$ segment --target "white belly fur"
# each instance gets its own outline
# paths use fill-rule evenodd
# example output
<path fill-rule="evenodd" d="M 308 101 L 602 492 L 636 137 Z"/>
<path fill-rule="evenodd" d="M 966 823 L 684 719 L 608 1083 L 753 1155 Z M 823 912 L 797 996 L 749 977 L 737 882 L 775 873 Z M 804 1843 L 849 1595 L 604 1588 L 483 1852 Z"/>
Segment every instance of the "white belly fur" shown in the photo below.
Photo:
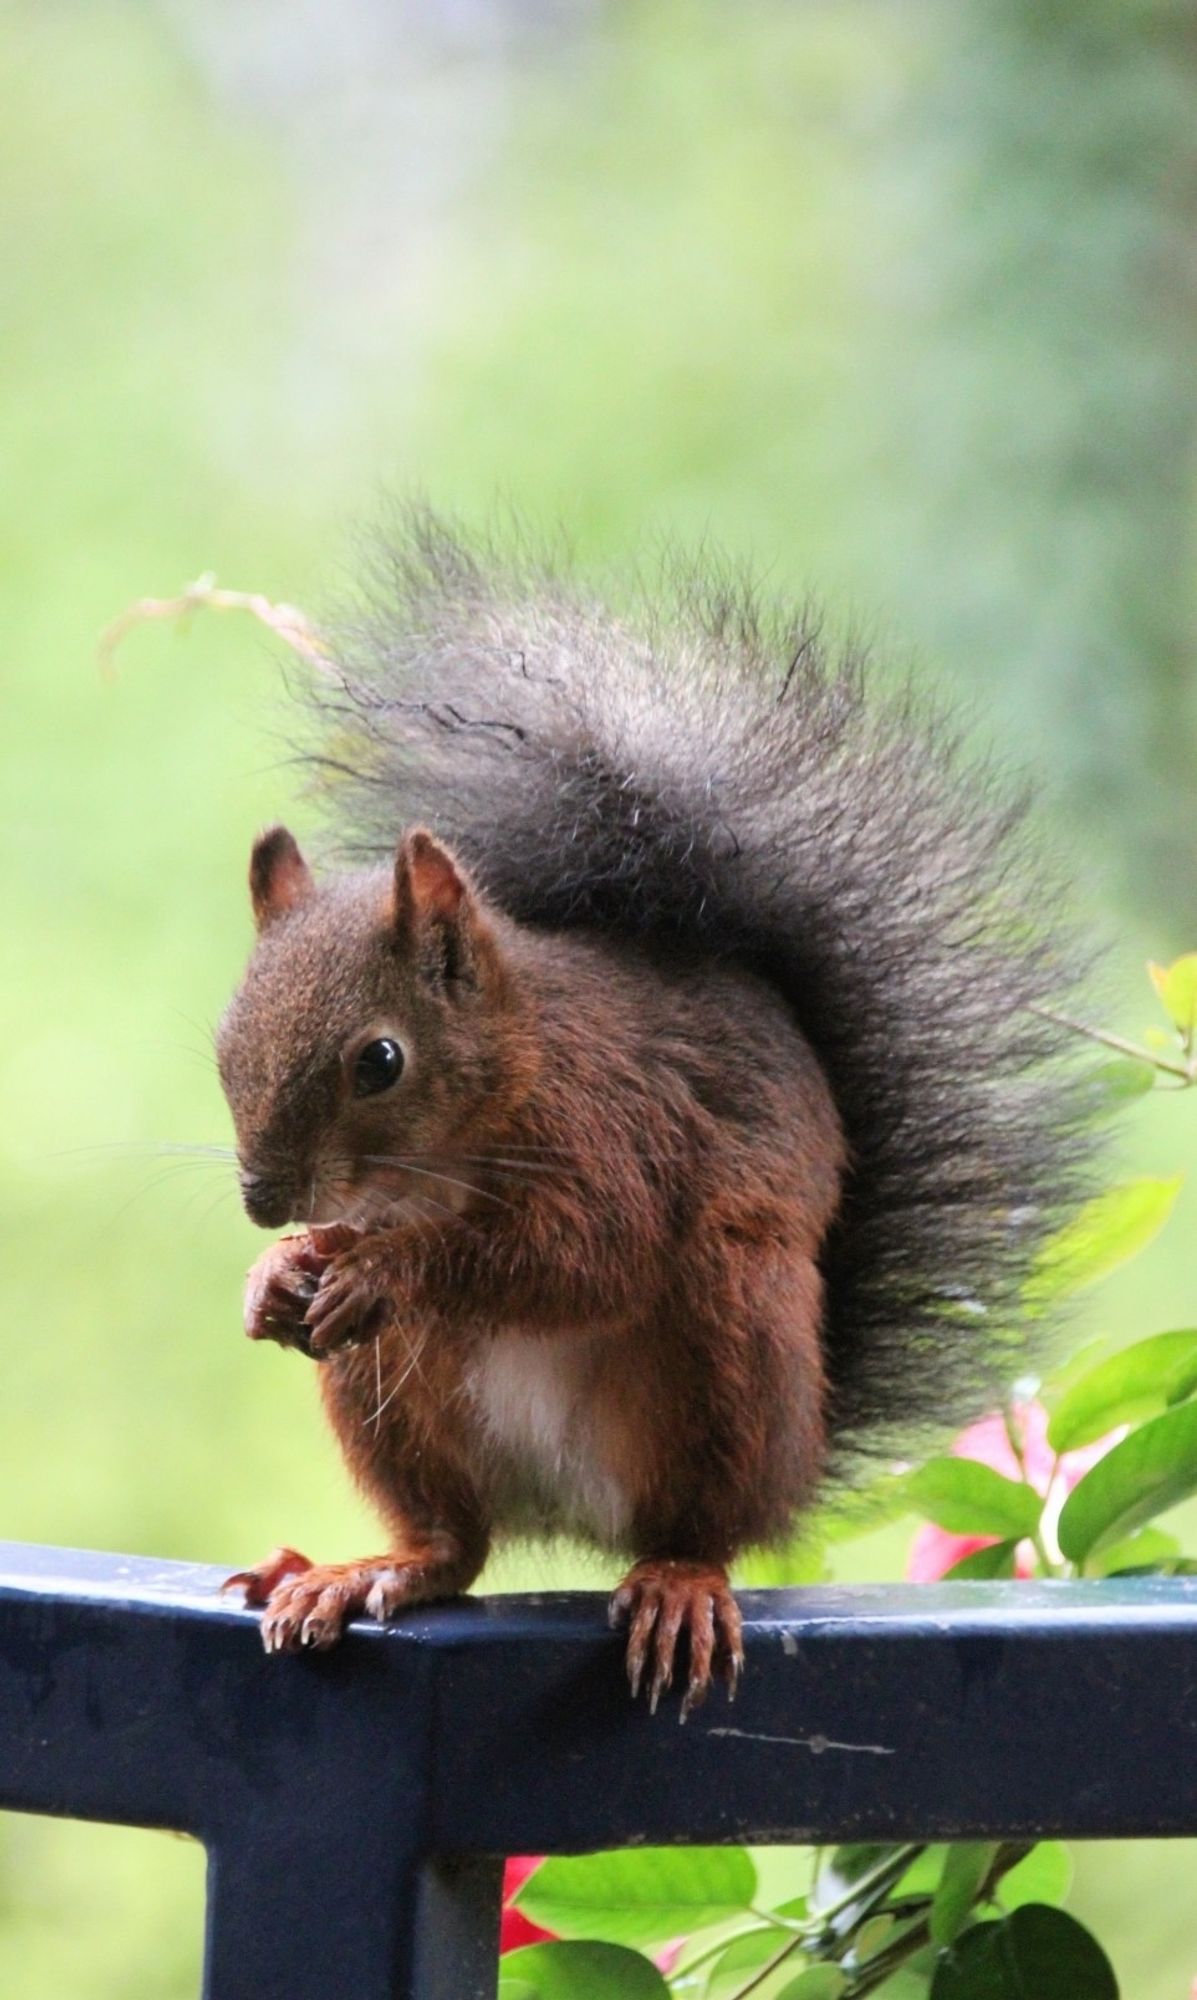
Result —
<path fill-rule="evenodd" d="M 571 1530 L 609 1544 L 623 1541 L 631 1517 L 628 1499 L 599 1458 L 595 1423 L 594 1384 L 598 1336 L 586 1333 L 534 1334 L 514 1330 L 497 1333 L 482 1346 L 467 1375 L 467 1391 L 481 1428 L 497 1525 L 525 1531 Z"/>

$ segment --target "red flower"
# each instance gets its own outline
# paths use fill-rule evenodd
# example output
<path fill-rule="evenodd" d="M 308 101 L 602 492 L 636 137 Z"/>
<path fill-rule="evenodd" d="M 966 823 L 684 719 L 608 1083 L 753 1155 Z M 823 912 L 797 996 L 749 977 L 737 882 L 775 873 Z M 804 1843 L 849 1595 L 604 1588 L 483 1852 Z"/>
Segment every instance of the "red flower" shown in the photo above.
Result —
<path fill-rule="evenodd" d="M 500 1954 L 523 1946 L 554 1939 L 555 1934 L 539 1927 L 514 1906 L 513 1899 L 521 1886 L 540 1864 L 542 1856 L 508 1857 L 504 1869 L 500 1939 Z"/>
<path fill-rule="evenodd" d="M 1086 1447 L 1065 1453 L 1057 1460 L 1047 1440 L 1048 1412 L 1038 1401 L 1016 1404 L 1011 1415 L 1016 1434 L 1020 1438 L 1028 1482 L 1046 1499 L 1043 1532 L 1050 1550 L 1054 1537 L 1054 1524 L 1065 1498 L 1092 1465 L 1127 1433 L 1124 1425 Z M 967 1555 L 997 1543 L 999 1536 L 954 1534 L 935 1525 L 926 1523 L 917 1533 L 911 1546 L 906 1572 L 909 1581 L 926 1582 L 937 1580 Z M 981 1462 L 1014 1480 L 1022 1476 L 1002 1414 L 993 1413 L 964 1430 L 950 1447 L 954 1454 Z M 1034 1556 L 1030 1544 L 1023 1541 L 1016 1551 L 1015 1572 L 1022 1577 L 1034 1573 Z"/>

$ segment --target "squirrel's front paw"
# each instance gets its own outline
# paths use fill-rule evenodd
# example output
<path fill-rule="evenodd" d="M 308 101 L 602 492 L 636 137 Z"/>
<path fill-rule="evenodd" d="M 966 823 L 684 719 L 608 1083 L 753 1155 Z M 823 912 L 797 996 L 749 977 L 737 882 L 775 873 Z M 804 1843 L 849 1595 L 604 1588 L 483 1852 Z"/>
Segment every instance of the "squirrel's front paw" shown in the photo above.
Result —
<path fill-rule="evenodd" d="M 225 1587 L 243 1587 L 247 1606 L 265 1608 L 260 1630 L 265 1651 L 274 1654 L 306 1649 L 325 1650 L 338 1643 L 349 1620 L 364 1613 L 382 1623 L 410 1604 L 452 1596 L 470 1580 L 473 1566 L 463 1563 L 459 1545 L 449 1535 L 432 1535 L 404 1551 L 342 1564 L 316 1565 L 290 1548 L 277 1549 L 263 1565 L 228 1579 Z"/>
<path fill-rule="evenodd" d="M 309 1235 L 301 1234 L 278 1241 L 255 1262 L 247 1276 L 244 1298 L 244 1320 L 246 1335 L 255 1340 L 267 1339 L 310 1353 L 310 1338 L 305 1316 L 329 1259 L 317 1251 Z"/>
<path fill-rule="evenodd" d="M 338 1348 L 364 1341 L 376 1334 L 393 1300 L 395 1281 L 394 1264 L 384 1250 L 361 1245 L 331 1258 L 306 1309 L 305 1323 L 309 1352 L 318 1359 Z"/>

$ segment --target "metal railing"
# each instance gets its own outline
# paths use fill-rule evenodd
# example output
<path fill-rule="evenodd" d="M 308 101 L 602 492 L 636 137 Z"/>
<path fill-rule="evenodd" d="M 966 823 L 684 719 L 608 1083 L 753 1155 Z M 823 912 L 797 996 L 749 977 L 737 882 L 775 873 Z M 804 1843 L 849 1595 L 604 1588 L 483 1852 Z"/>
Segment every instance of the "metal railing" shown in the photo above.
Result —
<path fill-rule="evenodd" d="M 1197 1834 L 1197 1580 L 851 1587 L 744 1593 L 747 1672 L 734 1708 L 718 1693 L 681 1729 L 669 1703 L 654 1717 L 628 1700 L 620 1641 L 607 1630 L 603 1599 L 587 1595 L 476 1599 L 412 1612 L 390 1628 L 356 1626 L 336 1652 L 279 1659 L 263 1655 L 253 1615 L 218 1595 L 221 1570 L 0 1543 L 0 1807 L 190 1832 L 209 1853 L 204 2000 L 484 2000 L 495 1994 L 501 1857 L 512 1852 L 573 1852 L 634 1844 Z"/>

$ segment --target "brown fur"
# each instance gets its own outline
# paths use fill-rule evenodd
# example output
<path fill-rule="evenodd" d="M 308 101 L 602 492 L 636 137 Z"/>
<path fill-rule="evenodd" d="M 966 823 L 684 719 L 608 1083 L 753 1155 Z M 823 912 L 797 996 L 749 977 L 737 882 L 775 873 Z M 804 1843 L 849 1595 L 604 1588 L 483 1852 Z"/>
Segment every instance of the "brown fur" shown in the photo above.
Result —
<path fill-rule="evenodd" d="M 418 830 L 401 843 L 395 868 L 313 886 L 296 848 L 277 830 L 255 849 L 252 879 L 260 942 L 219 1035 L 220 1066 L 236 1124 L 247 1206 L 263 1222 L 298 1221 L 307 1232 L 268 1252 L 247 1300 L 248 1329 L 327 1355 L 320 1376 L 325 1406 L 353 1474 L 388 1523 L 394 1552 L 369 1564 L 289 1576 L 271 1586 L 268 1634 L 277 1645 L 328 1643 L 351 1612 L 463 1588 L 482 1566 L 492 1535 L 561 1526 L 638 1560 L 615 1604 L 631 1618 L 634 1679 L 653 1649 L 652 1689 L 668 1685 L 679 1630 L 691 1635 L 692 1701 L 703 1693 L 713 1658 L 734 1681 L 739 1641 L 723 1568 L 746 1546 L 783 1537 L 818 1480 L 826 1451 L 820 1252 L 839 1201 L 846 1149 L 825 1077 L 782 1000 L 749 972 L 572 933 L 538 933 L 487 907 L 450 854 Z M 385 1034 L 402 1044 L 407 1066 L 393 1089 L 355 1098 L 353 1066 L 364 1045 Z"/>

